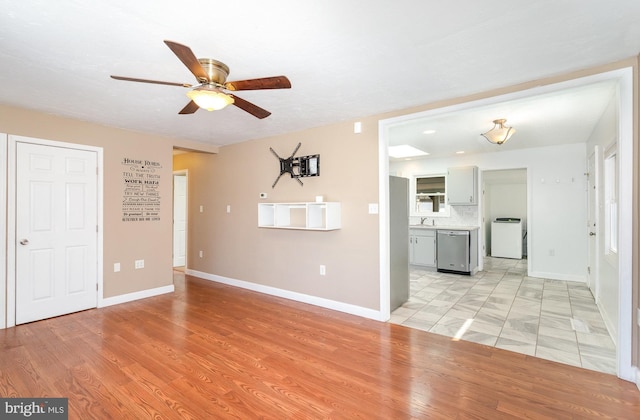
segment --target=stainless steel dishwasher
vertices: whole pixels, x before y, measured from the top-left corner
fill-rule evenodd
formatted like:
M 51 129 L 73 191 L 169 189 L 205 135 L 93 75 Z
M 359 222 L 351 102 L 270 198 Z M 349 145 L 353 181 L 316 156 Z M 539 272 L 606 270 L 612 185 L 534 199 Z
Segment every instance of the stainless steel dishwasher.
M 470 232 L 466 230 L 437 230 L 437 270 L 443 272 L 452 272 L 469 274 L 472 270 L 471 264 L 470 247 Z

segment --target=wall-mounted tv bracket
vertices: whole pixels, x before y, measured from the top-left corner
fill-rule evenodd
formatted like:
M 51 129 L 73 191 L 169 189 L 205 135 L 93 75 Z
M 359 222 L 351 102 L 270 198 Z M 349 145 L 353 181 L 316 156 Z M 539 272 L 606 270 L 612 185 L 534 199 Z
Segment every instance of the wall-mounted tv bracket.
M 288 172 L 292 178 L 296 179 L 301 186 L 303 185 L 302 181 L 298 178 L 302 177 L 319 176 L 320 164 L 319 166 L 320 154 L 298 157 L 294 157 L 295 154 L 301 146 L 301 143 L 298 144 L 290 156 L 286 159 L 282 158 L 270 147 L 270 151 L 279 159 L 280 167 L 280 173 L 271 187 L 274 188 L 282 175 Z

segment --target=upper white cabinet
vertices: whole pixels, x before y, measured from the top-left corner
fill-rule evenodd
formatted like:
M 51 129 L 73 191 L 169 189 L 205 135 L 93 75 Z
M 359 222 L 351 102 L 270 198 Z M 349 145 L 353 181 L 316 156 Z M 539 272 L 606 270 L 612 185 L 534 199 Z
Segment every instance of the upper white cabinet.
M 465 167 L 448 168 L 447 181 L 447 197 L 449 205 L 477 205 L 477 201 L 478 168 L 475 166 L 469 166 Z
M 258 203 L 258 226 L 265 228 L 295 229 L 306 230 L 318 230 L 325 231 L 341 229 L 341 204 L 338 202 L 305 202 L 303 203 Z

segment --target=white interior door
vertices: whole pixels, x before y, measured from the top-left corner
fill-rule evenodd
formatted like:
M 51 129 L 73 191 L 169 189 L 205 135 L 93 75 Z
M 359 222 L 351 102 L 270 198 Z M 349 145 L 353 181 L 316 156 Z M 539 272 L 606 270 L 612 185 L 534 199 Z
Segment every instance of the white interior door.
M 186 220 L 187 198 L 187 176 L 183 173 L 173 175 L 174 185 L 174 204 L 173 219 L 174 223 L 173 228 L 173 267 L 181 267 L 186 265 Z
M 97 244 L 98 240 L 97 225 L 97 152 L 17 142 L 16 150 L 16 325 L 96 307 L 97 303 Z

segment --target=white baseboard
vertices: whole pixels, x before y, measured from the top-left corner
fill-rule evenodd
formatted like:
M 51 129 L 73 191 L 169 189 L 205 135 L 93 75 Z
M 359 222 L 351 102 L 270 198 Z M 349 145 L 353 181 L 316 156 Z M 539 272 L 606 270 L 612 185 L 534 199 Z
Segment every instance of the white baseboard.
M 569 281 L 584 283 L 586 283 L 587 279 L 586 276 L 578 275 L 572 275 L 556 273 L 546 272 L 538 272 L 532 271 L 528 273 L 529 278 L 530 277 L 542 278 L 554 280 Z
M 116 296 L 108 298 L 100 299 L 98 303 L 98 307 L 105 307 L 137 300 L 155 296 L 168 293 L 172 293 L 175 289 L 173 284 L 166 286 L 160 287 Z
M 613 342 L 616 347 L 618 346 L 618 335 L 615 326 L 615 324 L 611 317 L 607 312 L 604 306 L 597 303 L 596 305 L 599 311 L 609 335 Z
M 184 273 L 207 280 L 229 285 L 287 299 L 350 314 L 379 321 L 383 321 L 379 311 L 354 305 L 286 290 L 245 281 L 225 277 L 194 270 L 186 269 Z

